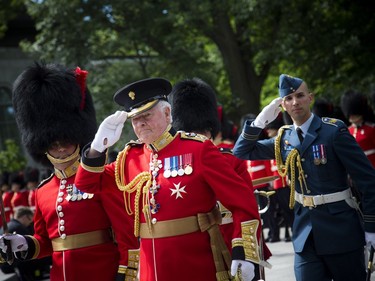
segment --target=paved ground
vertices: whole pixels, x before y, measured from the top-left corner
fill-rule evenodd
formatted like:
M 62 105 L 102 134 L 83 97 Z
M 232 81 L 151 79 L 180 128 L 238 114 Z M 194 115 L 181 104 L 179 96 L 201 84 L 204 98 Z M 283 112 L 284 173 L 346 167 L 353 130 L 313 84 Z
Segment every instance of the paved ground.
M 271 243 L 267 243 L 267 244 L 273 255 L 269 260 L 272 265 L 272 269 L 266 269 L 265 271 L 266 281 L 295 281 L 293 269 L 293 262 L 294 256 L 292 244 L 291 242 L 287 242 L 281 241 L 282 242 Z M 17 281 L 17 278 L 13 277 L 15 276 L 11 274 L 4 275 L 0 270 L 0 281 Z M 373 273 L 370 281 L 375 281 L 375 273 Z

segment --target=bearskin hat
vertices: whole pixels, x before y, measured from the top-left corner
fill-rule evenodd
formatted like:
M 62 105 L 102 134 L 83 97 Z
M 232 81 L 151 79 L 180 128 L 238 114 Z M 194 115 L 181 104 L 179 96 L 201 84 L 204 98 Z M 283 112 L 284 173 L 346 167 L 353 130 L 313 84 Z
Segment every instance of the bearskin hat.
M 333 116 L 334 112 L 334 105 L 330 102 L 324 98 L 318 98 L 320 99 L 316 99 L 312 108 L 312 112 L 319 117 L 335 117 Z
M 22 173 L 18 172 L 14 172 L 9 175 L 9 182 L 8 182 L 11 187 L 12 184 L 16 184 L 21 186 L 21 188 L 23 188 L 25 184 L 24 177 Z
M 51 144 L 57 141 L 75 144 L 79 144 L 81 148 L 94 138 L 97 129 L 95 112 L 92 99 L 85 82 L 87 73 L 79 68 L 71 69 L 58 64 L 35 63 L 20 74 L 14 83 L 13 87 L 12 98 L 15 114 L 16 121 L 25 147 L 34 160 L 46 166 L 51 166 L 50 162 L 47 158 L 45 154 Z
M 24 172 L 24 178 L 26 183 L 29 182 L 39 182 L 39 176 L 40 174 L 38 169 L 37 168 L 27 167 Z
M 217 135 L 220 129 L 220 125 L 217 107 L 216 95 L 212 87 L 202 80 L 198 78 L 194 78 L 179 82 L 173 87 L 171 92 L 168 97 L 172 110 L 173 127 L 177 130 L 181 130 L 189 132 L 193 132 L 202 133 L 208 131 L 210 132 L 213 138 Z
M 357 92 L 353 90 L 349 90 L 342 95 L 341 100 L 341 107 L 342 111 L 348 120 L 350 115 L 362 115 L 365 122 L 366 121 L 373 121 L 374 117 L 372 116 L 374 115 L 368 101 L 367 97 L 363 94 L 359 92 Z

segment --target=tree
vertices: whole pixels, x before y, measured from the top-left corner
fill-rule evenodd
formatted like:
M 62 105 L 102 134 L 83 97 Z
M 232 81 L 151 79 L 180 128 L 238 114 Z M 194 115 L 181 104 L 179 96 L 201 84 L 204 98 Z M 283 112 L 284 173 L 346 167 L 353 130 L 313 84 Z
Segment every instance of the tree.
M 5 172 L 16 172 L 20 171 L 24 169 L 26 165 L 26 160 L 24 156 L 20 154 L 20 149 L 19 147 L 14 140 L 9 139 L 5 141 L 5 150 L 0 151 L 0 174 L 4 173 Z
M 39 33 L 35 42 L 23 43 L 25 48 L 39 53 L 42 58 L 83 65 L 87 64 L 88 68 L 101 70 L 102 81 L 110 81 L 111 89 L 101 84 L 102 94 L 107 97 L 114 94 L 113 88 L 118 88 L 135 79 L 153 76 L 163 76 L 175 81 L 188 77 L 199 76 L 215 87 L 222 102 L 233 119 L 238 121 L 241 115 L 250 112 L 257 113 L 262 101 L 277 96 L 278 74 L 283 73 L 304 77 L 318 94 L 329 94 L 336 98 L 343 91 L 354 85 L 358 88 L 368 90 L 370 81 L 374 78 L 374 45 L 370 43 L 374 33 L 374 4 L 361 1 L 339 0 L 335 1 L 323 0 L 288 0 L 284 1 L 262 0 L 176 0 L 172 1 L 152 0 L 135 1 L 127 0 L 95 0 L 47 1 L 25 1 L 29 13 L 36 20 Z M 99 93 L 93 92 L 95 100 L 100 100 Z M 110 71 L 125 66 L 120 72 Z

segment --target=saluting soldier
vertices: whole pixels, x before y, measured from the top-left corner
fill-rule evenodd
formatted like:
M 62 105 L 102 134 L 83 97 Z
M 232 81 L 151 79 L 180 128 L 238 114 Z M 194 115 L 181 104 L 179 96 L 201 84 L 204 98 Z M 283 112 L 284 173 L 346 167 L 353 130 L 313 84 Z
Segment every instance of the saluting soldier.
M 114 101 L 123 106 L 126 111 L 119 111 L 105 119 L 100 126 L 91 145 L 84 150 L 81 166 L 77 175 L 76 183 L 79 188 L 89 192 L 110 189 L 123 195 L 126 200 L 122 210 L 134 218 L 134 234 L 141 239 L 139 276 L 141 281 L 172 280 L 186 281 L 196 280 L 201 281 L 230 280 L 230 273 L 242 275 L 243 280 L 250 281 L 254 276 L 254 264 L 260 262 L 257 239 L 260 231 L 259 220 L 249 200 L 242 200 L 238 198 L 253 198 L 252 192 L 211 141 L 203 136 L 176 130 L 172 127 L 171 107 L 166 98 L 172 89 L 170 82 L 162 78 L 151 78 L 132 83 L 117 91 L 114 96 Z M 216 206 L 217 198 L 232 212 L 234 228 L 232 238 L 232 259 L 223 254 L 227 246 L 219 239 L 221 215 Z M 131 122 L 138 140 L 129 142 L 118 156 L 116 162 L 105 166 L 107 148 L 117 142 L 120 137 L 124 122 L 127 118 L 131 118 Z
M 313 99 L 313 94 L 309 92 L 306 82 L 299 78 L 281 74 L 279 81 L 279 97 L 266 106 L 253 122 L 247 122 L 234 148 L 234 155 L 244 159 L 269 159 L 276 158 L 279 173 L 283 176 L 287 175 L 290 180 L 291 194 L 290 206 L 294 208 L 295 219 L 293 225 L 293 244 L 295 252 L 295 275 L 297 281 L 340 281 L 365 280 L 366 274 L 365 270 L 364 249 L 365 241 L 375 246 L 375 170 L 342 121 L 326 117 L 320 118 L 311 113 L 310 109 Z M 294 124 L 284 126 L 279 129 L 278 136 L 272 139 L 264 140 L 257 140 L 258 135 L 265 126 L 276 118 L 281 109 L 280 105 L 290 114 Z M 352 197 L 350 189 L 347 184 L 347 173 L 355 180 L 363 196 L 362 207 L 364 216 L 363 221 L 358 213 L 358 207 Z
M 93 138 L 97 128 L 94 108 L 91 96 L 86 85 L 87 72 L 78 68 L 72 69 L 56 64 L 37 63 L 24 71 L 15 81 L 13 91 L 13 101 L 16 119 L 25 147 L 35 161 L 47 167 L 53 166 L 54 172 L 51 176 L 40 184 L 35 193 L 35 209 L 34 224 L 35 234 L 31 236 L 17 234 L 1 236 L 0 245 L 5 254 L 7 248 L 4 244 L 4 239 L 11 240 L 11 247 L 17 258 L 25 260 L 52 256 L 51 281 L 115 280 L 119 266 L 127 266 L 128 256 L 127 248 L 132 248 L 131 240 L 124 241 L 126 230 L 132 232 L 132 224 L 126 224 L 127 216 L 118 215 L 119 226 L 109 218 L 108 212 L 115 209 L 105 205 L 101 194 L 84 193 L 75 184 L 75 177 L 79 165 L 81 148 Z M 112 223 L 116 233 L 117 247 L 113 240 Z M 118 247 L 122 253 L 120 258 Z M 134 247 L 139 247 L 137 242 Z

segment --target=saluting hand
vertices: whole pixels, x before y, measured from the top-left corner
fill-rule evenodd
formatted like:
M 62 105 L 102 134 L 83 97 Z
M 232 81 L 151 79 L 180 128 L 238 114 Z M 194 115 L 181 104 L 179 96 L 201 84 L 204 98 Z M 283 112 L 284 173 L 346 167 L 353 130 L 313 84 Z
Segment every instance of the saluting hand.
M 274 99 L 271 103 L 263 108 L 263 109 L 256 118 L 253 123 L 254 127 L 258 127 L 263 129 L 267 125 L 276 119 L 281 110 L 280 105 L 282 101 L 281 97 Z
M 99 128 L 91 145 L 91 149 L 93 149 L 99 152 L 103 152 L 106 149 L 111 146 L 119 140 L 125 122 L 127 118 L 127 112 L 123 111 L 117 111 L 113 114 L 104 119 Z

